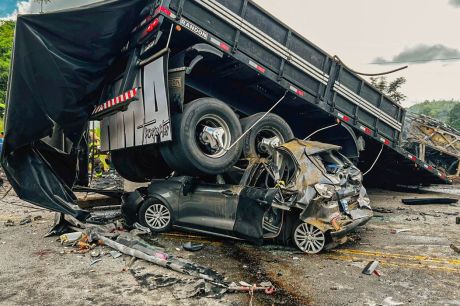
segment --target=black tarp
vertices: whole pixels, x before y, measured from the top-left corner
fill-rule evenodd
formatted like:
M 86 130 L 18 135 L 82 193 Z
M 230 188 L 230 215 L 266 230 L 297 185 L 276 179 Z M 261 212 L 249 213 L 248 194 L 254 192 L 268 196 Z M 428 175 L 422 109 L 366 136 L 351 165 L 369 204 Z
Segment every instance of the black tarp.
M 76 174 L 76 149 L 86 127 L 89 116 L 97 102 L 106 71 L 128 41 L 130 32 L 140 20 L 139 13 L 146 4 L 147 0 L 111 0 L 77 8 L 44 14 L 26 15 L 18 16 L 15 34 L 15 40 L 8 94 L 6 117 L 5 137 L 1 163 L 14 189 L 20 198 L 42 207 L 72 215 L 82 220 L 89 216 L 87 212 L 76 209 L 75 196 L 71 190 Z M 52 134 L 57 128 L 62 129 L 66 144 L 70 143 L 73 150 L 67 151 L 47 145 L 42 139 Z

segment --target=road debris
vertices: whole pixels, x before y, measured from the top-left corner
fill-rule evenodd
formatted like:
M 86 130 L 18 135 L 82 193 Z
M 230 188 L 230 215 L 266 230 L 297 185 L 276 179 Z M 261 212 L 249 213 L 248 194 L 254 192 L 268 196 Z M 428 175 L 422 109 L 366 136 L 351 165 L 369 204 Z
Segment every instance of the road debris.
M 434 214 L 422 212 L 418 213 L 423 217 L 426 216 L 430 216 L 438 218 L 441 217 L 439 214 Z M 427 219 L 425 218 L 424 218 L 425 220 Z
M 398 234 L 404 232 L 408 232 L 412 230 L 410 229 L 392 229 L 391 232 L 393 234 Z
M 204 244 L 195 243 L 189 242 L 187 242 L 182 245 L 183 249 L 191 252 L 195 252 L 200 250 L 203 249 L 204 245 Z
M 410 205 L 420 205 L 441 204 L 453 204 L 458 202 L 458 199 L 450 198 L 413 198 L 411 199 L 407 198 L 401 200 L 403 204 Z
M 374 207 L 371 209 L 375 212 L 380 213 L 392 213 L 395 211 L 392 209 L 381 207 Z
M 379 262 L 377 261 L 370 261 L 363 270 L 362 273 L 368 275 L 372 275 L 377 268 L 379 264 Z M 377 276 L 379 276 L 378 274 Z
M 15 222 L 13 220 L 9 219 L 6 221 L 5 220 L 4 226 L 9 227 L 15 226 Z
M 21 220 L 19 224 L 22 225 L 24 225 L 32 222 L 32 218 L 30 215 L 25 218 Z
M 395 301 L 394 302 L 392 297 L 388 297 L 384 299 L 383 304 L 385 306 L 393 306 L 404 305 L 404 303 Z
M 456 217 L 456 224 L 460 224 L 460 217 Z
M 239 285 L 233 282 L 228 286 L 228 290 L 230 291 L 241 292 L 247 292 L 251 294 L 252 293 L 256 291 L 262 291 L 266 294 L 270 295 L 275 293 L 276 292 L 276 288 L 269 282 L 260 283 L 259 285 L 255 284 L 252 285 L 245 282 L 239 281 Z
M 456 252 L 456 253 L 460 253 L 460 247 L 453 244 L 452 245 L 451 243 L 450 248 Z
M 90 262 L 90 266 L 92 266 L 97 263 L 103 260 L 101 259 L 103 258 L 98 258 L 96 259 L 95 259 Z
M 60 236 L 59 237 L 61 244 L 71 245 L 81 239 L 83 235 L 83 232 L 74 232 L 70 233 L 64 234 Z
M 171 269 L 171 270 L 217 283 L 223 282 L 223 276 L 211 269 L 188 262 L 182 261 L 178 259 L 162 253 L 157 253 L 153 255 L 150 255 L 138 250 L 126 246 L 103 236 L 93 231 L 90 236 L 93 241 L 96 240 L 105 245 L 115 250 L 127 255 L 144 260 L 165 268 Z
M 109 253 L 112 257 L 113 258 L 115 259 L 121 257 L 123 254 L 117 251 L 110 251 Z
M 200 279 L 195 281 L 189 282 L 180 286 L 176 286 L 175 290 L 173 292 L 173 296 L 177 299 L 185 299 L 193 297 L 201 297 L 216 298 L 220 298 L 227 292 L 227 288 L 225 287 L 216 286 L 202 279 Z

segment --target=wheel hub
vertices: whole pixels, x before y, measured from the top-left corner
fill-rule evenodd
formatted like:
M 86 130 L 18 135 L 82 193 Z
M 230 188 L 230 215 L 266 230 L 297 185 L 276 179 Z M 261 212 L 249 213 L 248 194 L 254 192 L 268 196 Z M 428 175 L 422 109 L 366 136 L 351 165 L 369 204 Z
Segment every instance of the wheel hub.
M 171 216 L 170 212 L 168 208 L 162 204 L 154 204 L 149 207 L 148 208 L 145 213 L 145 220 L 148 225 L 152 228 L 158 230 L 160 230 L 164 228 L 169 224 L 171 217 Z
M 312 224 L 305 223 L 301 223 L 296 229 L 294 233 L 294 240 L 298 248 L 304 252 L 310 254 L 315 254 L 319 252 L 324 248 L 325 244 L 325 237 L 323 232 Z
M 279 137 L 277 136 L 273 136 L 275 137 L 267 138 L 263 138 L 258 144 L 258 148 L 259 152 L 267 154 L 270 154 L 274 148 L 275 148 L 281 145 L 281 141 Z
M 216 150 L 220 150 L 224 148 L 224 143 L 223 139 L 225 135 L 225 131 L 223 128 L 219 127 L 217 128 L 208 126 L 204 126 L 202 131 L 200 135 L 200 140 L 203 144 L 208 145 L 211 149 Z

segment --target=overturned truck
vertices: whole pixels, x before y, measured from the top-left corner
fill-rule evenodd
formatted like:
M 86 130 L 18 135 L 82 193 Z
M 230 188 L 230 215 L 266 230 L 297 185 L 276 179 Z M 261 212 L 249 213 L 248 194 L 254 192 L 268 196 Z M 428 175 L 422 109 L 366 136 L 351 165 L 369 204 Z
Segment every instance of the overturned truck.
M 365 192 L 361 191 L 361 174 L 340 174 L 344 168 L 367 171 L 367 184 L 388 185 L 398 183 L 426 184 L 447 182 L 446 174 L 408 153 L 400 144 L 405 110 L 335 59 L 250 1 L 246 0 L 207 0 L 119 1 L 111 0 L 73 9 L 46 14 L 18 16 L 8 93 L 5 143 L 2 155 L 2 164 L 14 188 L 20 197 L 37 205 L 72 215 L 81 220 L 88 220 L 90 213 L 75 206 L 74 186 L 87 184 L 88 121 L 100 121 L 102 150 L 110 152 L 112 163 L 118 172 L 127 179 L 140 182 L 153 181 L 151 186 L 166 185 L 199 177 L 199 183 L 252 187 L 241 177 L 235 179 L 235 168 L 244 172 L 266 157 L 279 168 L 273 149 L 294 138 L 326 142 L 341 147 L 342 156 L 327 166 L 324 160 L 315 164 L 330 182 L 320 187 L 318 182 L 295 187 L 303 194 L 309 187 L 314 198 L 328 193 L 333 203 L 328 207 L 354 226 L 369 218 L 366 213 L 353 214 L 354 209 L 365 209 Z M 282 179 L 283 173 L 264 168 L 272 174 L 263 188 L 282 190 L 287 182 Z M 331 231 L 340 232 L 344 228 L 326 213 Z M 340 190 L 356 179 L 350 194 L 340 196 Z M 276 231 L 278 224 L 268 224 L 260 232 L 263 238 L 266 230 Z M 309 143 L 301 143 L 303 159 L 312 158 L 304 152 Z M 149 189 L 138 191 L 144 201 Z M 232 197 L 235 192 L 224 189 L 224 196 Z M 343 175 L 337 179 L 329 178 L 331 174 Z M 291 207 L 283 201 L 282 208 Z

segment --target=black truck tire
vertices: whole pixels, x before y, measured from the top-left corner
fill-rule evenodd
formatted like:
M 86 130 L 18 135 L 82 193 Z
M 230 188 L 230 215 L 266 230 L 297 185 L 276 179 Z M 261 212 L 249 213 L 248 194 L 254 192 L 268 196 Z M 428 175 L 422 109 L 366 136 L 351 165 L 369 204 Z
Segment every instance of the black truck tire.
M 242 146 L 241 142 L 234 145 L 231 149 L 227 151 L 221 148 L 214 148 L 202 138 L 203 134 L 202 132 L 204 127 L 221 128 L 224 130 L 223 142 L 223 148 L 228 148 L 241 134 L 241 125 L 236 115 L 231 108 L 224 103 L 214 98 L 200 98 L 185 105 L 183 113 L 178 113 L 173 116 L 172 121 L 172 142 L 161 147 L 161 153 L 171 168 L 182 174 L 193 175 L 215 175 L 223 173 L 229 170 L 238 160 L 241 154 Z
M 265 152 L 261 152 L 258 146 L 259 143 L 262 138 L 270 138 L 276 136 L 280 138 L 281 144 L 295 137 L 288 123 L 281 117 L 275 114 L 269 113 L 248 132 L 243 139 L 243 156 L 246 158 L 251 158 L 263 156 L 267 156 Z M 241 120 L 243 132 L 247 130 L 262 117 L 266 113 L 257 113 Z
M 130 181 L 137 182 L 147 182 L 155 178 L 164 178 L 173 172 L 172 170 L 167 164 L 162 157 L 157 146 L 142 146 L 140 147 L 135 147 L 111 151 L 111 162 L 118 173 L 124 178 Z

